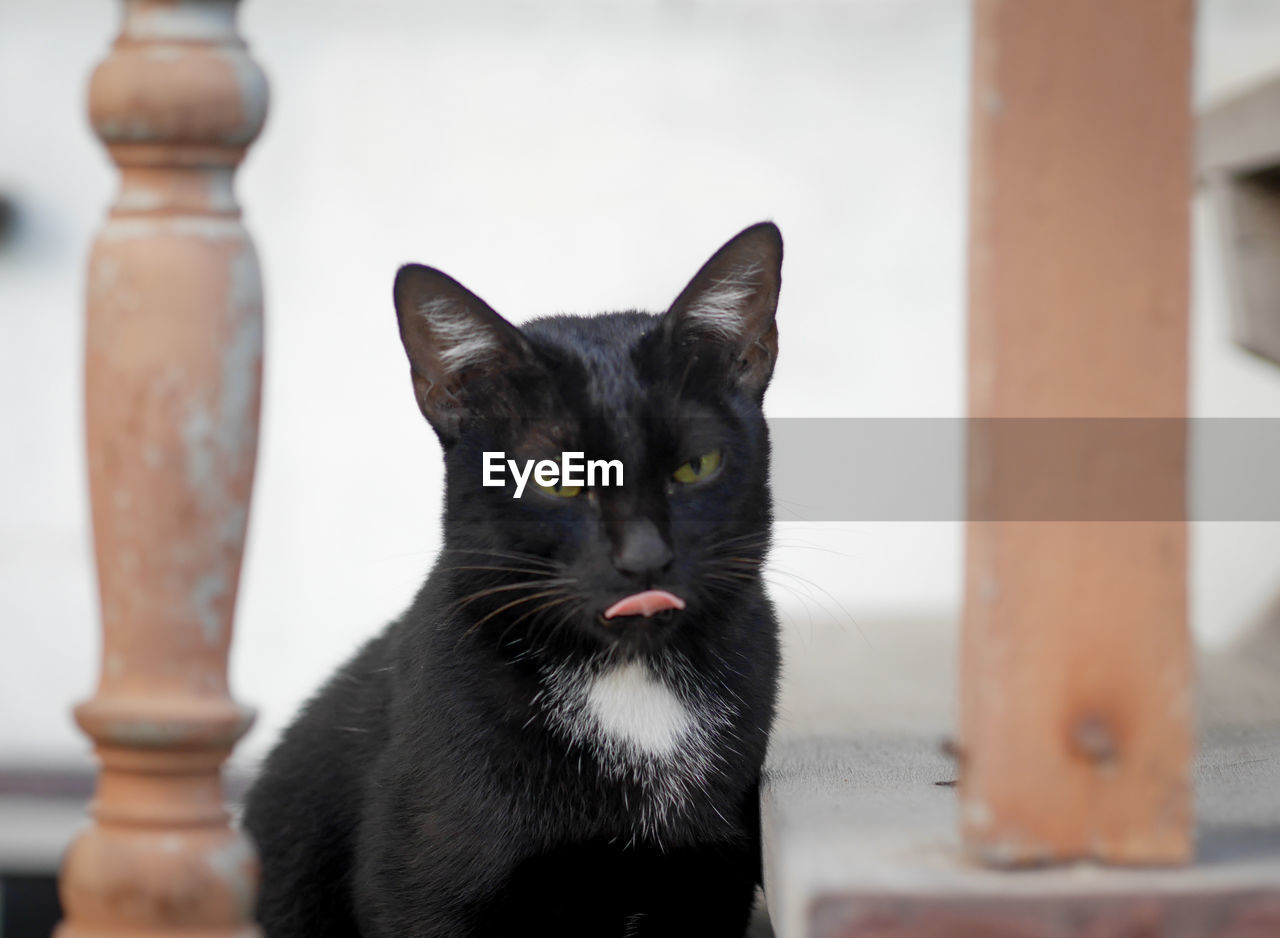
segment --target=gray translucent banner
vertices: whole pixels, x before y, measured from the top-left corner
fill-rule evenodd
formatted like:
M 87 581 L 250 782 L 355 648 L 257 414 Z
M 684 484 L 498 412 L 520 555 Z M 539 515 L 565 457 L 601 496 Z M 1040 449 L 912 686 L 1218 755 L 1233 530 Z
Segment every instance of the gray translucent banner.
M 772 483 L 778 521 L 1168 521 L 1177 520 L 1280 521 L 1280 419 L 1157 419 L 1135 418 L 933 419 L 780 418 L 769 421 L 773 446 Z

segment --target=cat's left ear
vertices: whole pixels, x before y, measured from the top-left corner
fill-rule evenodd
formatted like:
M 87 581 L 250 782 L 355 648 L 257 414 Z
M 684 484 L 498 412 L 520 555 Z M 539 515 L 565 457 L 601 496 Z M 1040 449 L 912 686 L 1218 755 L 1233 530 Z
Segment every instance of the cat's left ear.
M 762 222 L 744 230 L 720 248 L 687 285 L 666 313 L 664 329 L 679 352 L 707 342 L 718 349 L 727 361 L 730 381 L 754 397 L 762 396 L 772 374 L 778 351 L 778 336 L 775 319 L 779 294 L 783 244 L 779 229 L 771 222 Z
M 394 297 L 402 342 L 409 359 L 415 393 L 420 409 L 446 446 L 455 441 L 468 421 L 481 417 L 514 417 L 519 413 L 521 380 L 542 374 L 535 352 L 517 328 L 505 320 L 480 298 L 440 270 L 411 263 L 399 269 L 394 286 Z

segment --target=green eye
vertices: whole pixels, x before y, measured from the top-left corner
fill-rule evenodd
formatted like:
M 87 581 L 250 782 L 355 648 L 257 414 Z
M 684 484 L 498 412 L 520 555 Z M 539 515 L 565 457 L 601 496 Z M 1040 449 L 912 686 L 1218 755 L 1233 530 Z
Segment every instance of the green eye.
M 562 498 L 573 498 L 580 494 L 583 486 L 565 486 L 558 482 L 551 486 L 536 485 L 540 490 L 545 493 L 552 496 Z
M 720 450 L 712 450 L 693 459 L 679 467 L 673 474 L 673 478 L 678 482 L 685 484 L 701 481 L 713 474 L 720 465 L 722 456 Z

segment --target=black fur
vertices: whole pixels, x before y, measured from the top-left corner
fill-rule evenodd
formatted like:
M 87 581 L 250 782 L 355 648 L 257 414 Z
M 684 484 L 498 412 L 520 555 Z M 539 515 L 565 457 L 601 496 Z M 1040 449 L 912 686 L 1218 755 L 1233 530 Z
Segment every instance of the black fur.
M 667 313 L 542 318 L 516 330 L 443 273 L 408 267 L 397 278 L 397 306 L 420 405 L 442 440 L 446 465 L 443 551 L 411 607 L 331 678 L 283 736 L 250 792 L 244 822 L 261 852 L 264 875 L 257 913 L 271 938 L 342 936 L 741 936 L 760 877 L 757 792 L 775 702 L 778 656 L 775 616 L 760 579 L 771 527 L 767 434 L 760 403 L 773 365 L 781 241 L 774 225 L 748 228 L 713 257 Z M 700 771 L 636 757 L 625 763 L 556 723 L 548 674 L 576 665 L 594 673 L 625 662 L 643 662 L 694 711 L 710 714 Z M 566 448 L 624 462 L 627 484 L 561 499 L 529 487 L 518 501 L 511 488 L 481 487 L 482 452 L 503 449 L 511 459 L 555 454 Z M 427 308 L 465 315 L 490 341 L 485 355 L 450 364 L 447 348 L 459 336 L 431 330 Z M 666 588 L 687 601 L 685 610 L 603 621 L 600 613 L 618 598 L 648 587 Z M 735 276 L 740 285 L 741 329 L 716 332 L 689 311 Z M 671 475 L 680 464 L 717 449 L 724 454 L 719 470 L 705 480 L 682 486 Z M 623 553 L 642 560 L 620 567 Z

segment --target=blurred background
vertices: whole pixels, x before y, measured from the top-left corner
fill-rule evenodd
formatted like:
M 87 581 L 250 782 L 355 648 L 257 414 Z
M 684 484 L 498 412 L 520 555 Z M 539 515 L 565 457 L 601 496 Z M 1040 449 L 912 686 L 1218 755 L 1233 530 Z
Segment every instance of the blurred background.
M 248 770 L 327 672 L 409 603 L 438 546 L 441 469 L 436 441 L 415 407 L 389 295 L 395 267 L 413 259 L 447 270 L 516 322 L 541 313 L 665 307 L 715 248 L 745 225 L 769 217 L 782 227 L 787 253 L 780 310 L 781 356 L 766 406 L 771 417 L 961 417 L 964 406 L 964 284 L 968 6 L 965 0 L 480 0 L 467 2 L 245 0 L 240 26 L 273 85 L 269 124 L 240 172 L 238 192 L 263 262 L 268 320 L 262 440 L 232 661 L 233 693 L 260 713 L 235 759 Z M 85 117 L 85 82 L 113 36 L 119 13 L 113 0 L 0 1 L 0 554 L 0 775 L 7 768 L 88 765 L 88 749 L 68 710 L 93 690 L 99 645 L 82 445 L 81 306 L 87 249 L 111 199 L 115 176 Z M 881 694 L 860 719 L 890 726 L 947 676 L 962 582 L 960 523 L 789 523 L 783 501 L 771 576 L 786 625 L 790 671 L 783 719 L 830 725 L 851 717 L 830 701 L 845 686 L 873 675 Z M 1232 345 L 1213 220 L 1202 197 L 1196 205 L 1192 414 L 1280 418 L 1280 370 Z M 1197 522 L 1193 529 L 1193 627 L 1205 647 L 1231 641 L 1280 596 L 1280 523 Z M 1204 104 L 1280 69 L 1280 4 L 1266 0 L 1204 0 L 1199 7 L 1195 103 Z M 31 840 L 52 850 L 62 830 Z

